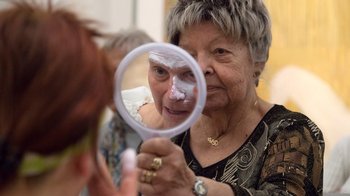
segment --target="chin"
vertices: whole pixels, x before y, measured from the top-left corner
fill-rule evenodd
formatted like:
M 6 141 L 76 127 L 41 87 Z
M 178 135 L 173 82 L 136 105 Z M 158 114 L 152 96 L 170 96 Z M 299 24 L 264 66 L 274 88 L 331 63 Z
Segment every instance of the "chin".
M 171 119 L 173 120 L 167 119 L 166 121 L 165 119 L 164 128 L 168 129 L 166 128 L 171 128 L 175 127 L 179 125 L 186 120 L 184 119 L 180 120 L 176 119 L 178 120 Z
M 210 116 L 213 112 L 217 112 L 221 110 L 223 110 L 227 107 L 212 106 L 208 105 L 210 106 L 206 106 L 203 111 L 202 113 L 205 115 Z
M 204 110 L 213 111 L 222 109 L 227 108 L 228 104 L 228 102 L 224 99 L 207 99 L 206 104 Z

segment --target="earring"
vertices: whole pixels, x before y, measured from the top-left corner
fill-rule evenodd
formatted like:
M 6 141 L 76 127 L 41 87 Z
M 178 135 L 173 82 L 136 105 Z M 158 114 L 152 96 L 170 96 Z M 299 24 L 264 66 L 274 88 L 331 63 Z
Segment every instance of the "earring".
M 256 78 L 260 76 L 260 71 L 256 71 L 255 73 L 254 71 L 253 77 Z
M 256 88 L 259 84 L 259 77 L 261 73 L 260 71 L 256 71 L 255 73 L 254 71 L 253 77 L 255 78 L 255 82 Z

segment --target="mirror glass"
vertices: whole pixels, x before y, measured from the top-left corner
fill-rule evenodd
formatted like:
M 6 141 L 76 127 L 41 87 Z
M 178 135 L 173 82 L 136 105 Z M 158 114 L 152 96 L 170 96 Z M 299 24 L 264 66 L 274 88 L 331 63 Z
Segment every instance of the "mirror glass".
M 144 140 L 157 136 L 172 137 L 188 129 L 197 119 L 201 113 L 205 103 L 206 91 L 206 87 L 204 77 L 200 68 L 196 62 L 189 54 L 179 47 L 170 44 L 162 43 L 153 43 L 143 45 L 135 49 L 125 56 L 118 67 L 116 74 L 115 102 L 118 110 L 121 115 L 133 129 L 139 133 Z

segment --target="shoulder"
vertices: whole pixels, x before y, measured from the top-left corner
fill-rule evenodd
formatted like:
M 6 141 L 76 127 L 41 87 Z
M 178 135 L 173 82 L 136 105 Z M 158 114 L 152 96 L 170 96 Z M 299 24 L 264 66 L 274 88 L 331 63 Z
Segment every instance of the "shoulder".
M 146 104 L 141 107 L 140 108 L 138 112 L 142 118 L 142 123 L 146 126 L 155 129 L 160 129 L 164 126 L 163 121 L 163 119 L 160 113 L 158 112 L 154 103 L 148 103 L 150 104 Z
M 143 86 L 135 88 L 124 90 L 122 92 L 123 101 L 127 110 L 133 118 L 134 117 L 137 121 L 142 122 L 142 117 L 139 113 L 140 108 L 144 105 L 149 103 L 153 103 L 153 100 L 152 95 L 150 91 L 147 87 Z
M 276 105 L 269 115 L 265 122 L 269 129 L 269 142 L 266 150 L 267 155 L 262 172 L 262 179 L 270 179 L 274 176 L 280 176 L 277 178 L 285 179 L 287 184 L 287 178 L 295 182 L 299 181 L 301 186 L 308 186 L 311 190 L 318 191 L 322 191 L 322 176 L 323 164 L 324 142 L 321 130 L 307 116 L 301 113 L 291 111 L 282 106 Z M 304 191 L 310 191 L 307 187 Z
M 279 105 L 275 105 L 269 112 L 268 116 L 265 122 L 269 125 L 269 131 L 271 136 L 276 136 L 282 134 L 286 134 L 288 135 L 294 133 L 299 133 L 305 135 L 305 134 L 309 135 L 314 140 L 323 141 L 323 137 L 322 132 L 314 122 L 310 118 L 303 114 L 299 112 L 294 112 L 287 109 L 283 106 Z
M 271 116 L 266 122 L 268 126 L 269 130 L 269 145 L 268 154 L 271 155 L 286 154 L 284 153 L 291 154 L 287 156 L 296 156 L 300 158 L 303 157 L 307 159 L 306 157 L 313 156 L 313 160 L 322 162 L 324 150 L 324 141 L 323 136 L 321 131 L 313 121 L 305 115 L 301 113 L 291 111 L 282 106 L 277 105 L 273 109 Z M 305 161 L 299 160 L 303 162 Z
M 123 100 L 126 101 L 141 102 L 146 101 L 150 102 L 153 101 L 151 93 L 149 89 L 150 88 L 148 88 L 144 86 L 140 86 L 140 87 L 133 88 L 131 89 L 127 89 L 122 91 Z

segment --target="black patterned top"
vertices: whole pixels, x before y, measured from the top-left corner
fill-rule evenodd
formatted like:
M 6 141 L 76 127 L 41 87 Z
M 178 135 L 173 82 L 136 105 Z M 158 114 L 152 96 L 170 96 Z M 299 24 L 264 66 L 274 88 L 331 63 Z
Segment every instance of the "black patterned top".
M 188 166 L 194 171 L 197 176 L 202 176 L 213 179 L 217 181 L 229 184 L 232 188 L 236 195 L 322 195 L 323 177 L 323 164 L 324 142 L 322 133 L 318 127 L 307 117 L 300 113 L 290 111 L 280 105 L 275 105 L 266 114 L 250 136 L 240 148 L 224 159 L 214 164 L 204 168 L 200 165 L 193 154 L 189 144 L 190 132 L 188 131 L 174 138 L 174 142 L 183 148 Z

